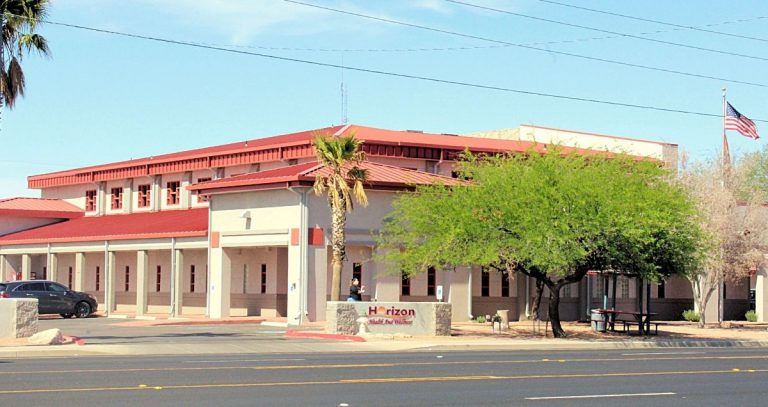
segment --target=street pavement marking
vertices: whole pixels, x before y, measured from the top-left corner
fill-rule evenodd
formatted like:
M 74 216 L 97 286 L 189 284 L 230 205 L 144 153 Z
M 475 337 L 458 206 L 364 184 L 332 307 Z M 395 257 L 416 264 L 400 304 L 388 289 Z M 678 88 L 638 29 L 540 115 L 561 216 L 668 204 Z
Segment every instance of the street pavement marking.
M 681 355 L 702 354 L 706 354 L 706 352 L 644 352 L 640 353 L 624 353 L 620 355 L 625 356 L 630 356 L 651 355 Z
M 272 362 L 277 361 L 305 361 L 305 358 L 278 358 L 280 359 L 274 358 L 276 359 L 234 359 L 228 360 L 230 359 L 218 360 L 193 360 L 183 361 L 183 363 L 219 363 L 236 362 L 240 363 L 245 362 L 263 362 L 268 361 Z
M 380 368 L 408 366 L 471 365 L 534 364 L 544 362 L 556 363 L 575 362 L 584 362 L 592 364 L 599 362 L 654 361 L 673 360 L 768 360 L 768 355 L 753 355 L 751 356 L 721 356 L 677 357 L 631 358 L 589 358 L 567 359 L 499 360 L 469 361 L 447 361 L 441 360 L 417 362 L 383 363 L 362 363 L 294 365 L 228 366 L 182 367 L 136 368 L 90 369 L 51 370 L 43 371 L 1 371 L 0 376 L 5 375 L 71 374 L 76 373 L 106 373 L 139 372 L 195 371 L 238 370 L 280 370 L 303 369 L 337 369 L 360 368 L 370 368 L 375 367 Z
M 538 397 L 527 397 L 526 400 L 546 400 L 569 399 L 577 399 L 600 398 L 606 398 L 629 397 L 656 396 L 665 396 L 674 395 L 677 393 L 671 392 L 659 392 L 657 393 L 638 393 L 616 394 L 590 395 L 562 396 Z
M 624 372 L 593 374 L 589 373 L 524 375 L 512 376 L 447 376 L 425 377 L 401 377 L 354 379 L 344 379 L 320 381 L 266 382 L 249 383 L 193 384 L 172 385 L 148 387 L 134 386 L 112 387 L 74 388 L 52 388 L 8 390 L 0 390 L 0 395 L 21 394 L 52 393 L 56 392 L 63 393 L 92 392 L 123 391 L 146 391 L 151 388 L 157 390 L 205 389 L 220 388 L 243 388 L 293 386 L 306 385 L 329 385 L 398 383 L 468 381 L 553 379 L 595 378 L 612 377 L 672 376 L 699 375 L 739 374 L 731 370 L 676 371 L 642 372 Z M 768 373 L 768 369 L 757 369 L 753 372 Z

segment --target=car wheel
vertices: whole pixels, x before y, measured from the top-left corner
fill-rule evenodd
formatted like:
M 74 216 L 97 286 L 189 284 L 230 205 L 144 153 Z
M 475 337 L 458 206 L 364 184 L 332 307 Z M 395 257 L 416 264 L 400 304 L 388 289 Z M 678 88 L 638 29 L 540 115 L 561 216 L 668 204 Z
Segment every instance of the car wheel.
M 75 315 L 71 313 L 61 313 L 60 316 L 65 319 L 69 319 L 73 317 Z
M 78 318 L 87 318 L 91 313 L 91 307 L 88 303 L 83 301 L 76 304 L 75 308 L 75 312 L 74 315 Z

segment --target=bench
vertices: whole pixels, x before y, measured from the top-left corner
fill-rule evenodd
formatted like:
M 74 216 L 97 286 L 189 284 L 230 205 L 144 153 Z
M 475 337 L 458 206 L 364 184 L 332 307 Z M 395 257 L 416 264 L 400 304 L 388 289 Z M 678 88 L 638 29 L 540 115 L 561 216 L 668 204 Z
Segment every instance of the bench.
M 618 320 L 615 322 L 621 322 L 623 325 L 623 331 L 628 334 L 630 334 L 633 332 L 629 328 L 636 327 L 636 331 L 639 331 L 639 327 L 640 323 L 636 321 Z M 654 329 L 654 335 L 658 335 L 658 327 L 661 323 L 651 321 L 649 325 L 652 325 Z M 650 332 L 647 333 L 650 334 Z

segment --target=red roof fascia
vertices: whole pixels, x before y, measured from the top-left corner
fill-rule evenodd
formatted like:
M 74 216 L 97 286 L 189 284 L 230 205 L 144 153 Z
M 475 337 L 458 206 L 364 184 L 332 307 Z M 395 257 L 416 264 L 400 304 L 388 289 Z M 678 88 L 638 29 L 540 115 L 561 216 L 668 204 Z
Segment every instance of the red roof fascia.
M 54 242 L 86 242 L 90 241 L 152 239 L 176 237 L 191 237 L 206 236 L 208 227 L 208 208 L 196 208 L 195 209 L 99 216 L 89 216 L 10 234 L 0 237 L 0 245 L 12 245 Z

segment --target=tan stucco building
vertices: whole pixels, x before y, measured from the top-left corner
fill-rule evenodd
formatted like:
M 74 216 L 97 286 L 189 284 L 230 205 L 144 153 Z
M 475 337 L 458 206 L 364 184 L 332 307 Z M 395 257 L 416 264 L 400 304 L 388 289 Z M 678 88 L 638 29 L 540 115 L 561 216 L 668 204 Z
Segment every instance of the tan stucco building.
M 32 176 L 28 180 L 30 188 L 41 189 L 41 199 L 0 200 L 0 273 L 2 279 L 47 278 L 95 295 L 108 313 L 188 315 L 207 315 L 213 318 L 246 315 L 282 317 L 290 324 L 322 320 L 330 291 L 329 212 L 326 199 L 310 192 L 315 175 L 324 169 L 316 163 L 311 140 L 316 133 L 343 135 L 355 133 L 364 143 L 371 181 L 367 188 L 370 206 L 357 208 L 347 217 L 348 260 L 344 265 L 342 282 L 357 275 L 368 288 L 367 299 L 379 301 L 434 301 L 439 291 L 452 306 L 455 321 L 508 309 L 512 318 L 526 316 L 533 284 L 524 278 L 510 279 L 470 267 L 447 271 L 432 270 L 408 279 L 376 262 L 374 237 L 396 194 L 420 183 L 454 183 L 453 162 L 465 148 L 477 153 L 523 152 L 556 144 L 569 148 L 622 152 L 657 159 L 675 168 L 678 148 L 673 144 L 530 126 L 466 136 L 390 130 L 349 125 L 276 136 L 139 159 Z M 673 319 L 692 304 L 688 282 L 674 279 L 652 289 L 655 310 Z M 561 307 L 564 319 L 583 319 L 589 306 L 601 304 L 601 283 L 586 281 L 566 289 Z M 728 288 L 734 316 L 748 305 L 748 286 Z M 636 302 L 634 281 L 626 280 L 617 285 L 619 301 L 629 308 Z M 766 315 L 764 293 L 768 287 L 764 270 L 749 283 L 757 290 L 761 317 Z M 23 201 L 23 212 L 11 207 Z

